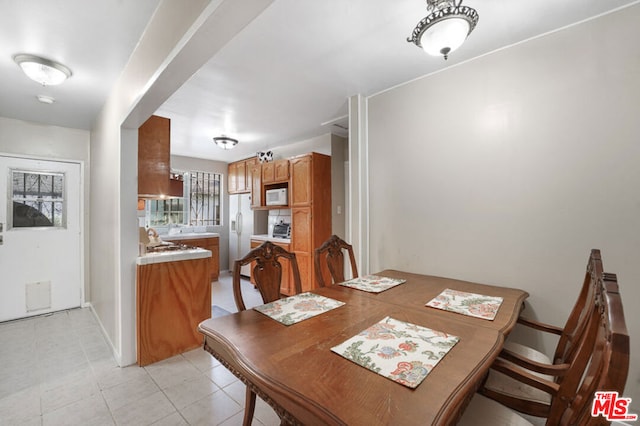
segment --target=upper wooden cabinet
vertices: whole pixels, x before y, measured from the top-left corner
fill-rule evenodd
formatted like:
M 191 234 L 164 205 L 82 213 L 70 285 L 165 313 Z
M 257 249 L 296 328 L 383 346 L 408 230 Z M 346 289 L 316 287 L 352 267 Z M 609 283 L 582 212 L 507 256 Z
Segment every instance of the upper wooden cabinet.
M 228 164 L 228 191 L 230 194 L 251 192 L 252 184 L 251 167 L 258 163 L 255 158 L 243 160 Z
M 177 181 L 172 185 L 170 165 L 170 119 L 152 115 L 138 130 L 138 193 L 140 198 L 158 198 L 162 196 L 182 197 L 182 181 Z
M 262 184 L 267 184 L 285 182 L 289 180 L 289 159 L 280 159 L 271 162 L 263 163 L 262 166 Z
M 290 160 L 291 178 L 289 201 L 291 207 L 296 207 L 307 206 L 311 203 L 312 197 L 312 155 L 306 155 L 295 157 Z
M 251 208 L 262 207 L 262 166 L 259 162 L 250 166 L 249 174 L 251 179 Z

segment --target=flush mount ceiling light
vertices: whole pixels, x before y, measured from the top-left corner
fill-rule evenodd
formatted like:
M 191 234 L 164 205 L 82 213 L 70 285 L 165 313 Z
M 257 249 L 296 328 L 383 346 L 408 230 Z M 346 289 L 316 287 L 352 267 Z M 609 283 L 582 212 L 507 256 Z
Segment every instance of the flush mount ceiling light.
M 72 75 L 72 74 L 69 68 L 57 62 L 37 56 L 26 54 L 19 54 L 14 56 L 14 60 L 28 77 L 44 86 L 57 85 L 63 82 Z
M 217 146 L 223 149 L 228 150 L 233 148 L 238 144 L 238 140 L 231 138 L 227 137 L 223 135 L 223 136 L 218 137 L 214 137 L 213 139 Z
M 406 38 L 408 42 L 412 42 L 429 54 L 435 56 L 442 55 L 446 61 L 449 54 L 461 46 L 478 22 L 479 16 L 475 9 L 461 5 L 462 0 L 427 0 L 427 10 L 431 13 L 420 21 L 413 31 L 411 37 Z
M 39 102 L 46 104 L 52 104 L 56 101 L 55 100 L 53 97 L 44 95 L 37 95 L 36 97 Z

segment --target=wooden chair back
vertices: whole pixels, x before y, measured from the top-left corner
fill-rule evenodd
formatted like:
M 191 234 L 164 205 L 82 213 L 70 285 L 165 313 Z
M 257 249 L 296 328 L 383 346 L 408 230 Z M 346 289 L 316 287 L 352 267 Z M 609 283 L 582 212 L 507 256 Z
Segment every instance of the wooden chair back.
M 343 250 L 346 250 L 349 256 L 351 269 L 353 278 L 358 278 L 358 272 L 352 246 L 341 239 L 337 235 L 332 235 L 328 240 L 323 243 L 320 247 L 316 249 L 314 255 L 315 271 L 318 283 L 321 287 L 325 287 L 325 281 L 322 272 L 322 261 L 324 260 L 334 283 L 345 281 L 344 268 L 345 263 Z
M 281 259 L 287 259 L 290 263 L 293 276 L 293 281 L 295 294 L 301 293 L 301 283 L 300 274 L 295 254 L 288 251 L 268 241 L 258 247 L 254 248 L 245 256 L 241 259 L 235 261 L 234 265 L 233 280 L 233 290 L 235 302 L 239 312 L 246 309 L 241 290 L 241 279 L 240 274 L 242 266 L 255 262 L 252 271 L 252 275 L 255 281 L 255 284 L 260 293 L 264 303 L 268 303 L 278 299 L 281 297 L 280 289 L 282 276 L 282 266 L 280 262 Z
M 592 248 L 587 265 L 582 288 L 577 300 L 568 318 L 558 342 L 553 359 L 554 364 L 570 363 L 575 356 L 581 340 L 586 329 L 592 313 L 596 306 L 596 301 L 603 277 L 603 268 L 600 250 Z
M 592 406 L 596 391 L 615 391 L 622 397 L 628 374 L 630 354 L 630 340 L 626 325 L 616 274 L 605 274 L 601 295 L 598 299 L 598 306 L 596 312 L 597 320 L 597 334 L 587 370 L 571 373 L 580 376 L 580 385 L 576 392 L 568 388 L 560 391 L 554 402 L 561 407 L 556 411 L 562 411 L 560 416 L 556 419 L 549 419 L 546 424 L 573 425 L 601 425 L 610 423 L 602 416 L 592 417 Z
M 599 280 L 595 304 L 597 309 L 592 310 L 574 359 L 560 383 L 553 382 L 539 377 L 499 357 L 490 368 L 518 378 L 522 382 L 551 394 L 551 404 L 546 414 L 546 426 L 571 426 L 578 425 L 585 426 L 609 424 L 604 417 L 592 417 L 591 412 L 595 391 L 614 391 L 621 395 L 625 387 L 629 365 L 630 344 L 620 295 L 615 274 L 603 274 L 603 278 Z

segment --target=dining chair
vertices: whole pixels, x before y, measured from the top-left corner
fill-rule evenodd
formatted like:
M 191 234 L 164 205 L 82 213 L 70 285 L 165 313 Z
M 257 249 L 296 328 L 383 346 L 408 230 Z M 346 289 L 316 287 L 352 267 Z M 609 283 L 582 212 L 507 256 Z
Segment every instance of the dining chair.
M 241 259 L 234 261 L 233 282 L 233 291 L 235 303 L 238 311 L 245 311 L 246 307 L 242 296 L 240 272 L 243 265 L 252 264 L 252 275 L 255 281 L 255 285 L 260 293 L 264 303 L 269 303 L 281 298 L 280 287 L 282 276 L 282 268 L 281 259 L 289 260 L 293 276 L 293 281 L 295 294 L 301 293 L 301 283 L 300 274 L 295 254 L 288 251 L 268 241 L 253 249 Z M 246 393 L 245 411 L 243 425 L 247 426 L 251 425 L 255 409 L 256 395 L 247 384 Z
M 591 312 L 584 338 L 581 342 L 580 357 L 581 361 L 573 364 L 566 372 L 565 378 L 560 384 L 540 378 L 513 364 L 499 359 L 492 367 L 513 375 L 518 375 L 532 385 L 551 394 L 551 401 L 547 414 L 544 418 L 546 425 L 562 426 L 577 425 L 585 426 L 609 424 L 601 415 L 592 416 L 592 409 L 596 391 L 616 392 L 622 396 L 628 375 L 630 351 L 630 342 L 623 311 L 622 302 L 615 274 L 606 274 L 596 301 L 597 308 Z M 476 394 L 464 412 L 458 424 L 462 426 L 506 425 L 527 426 L 535 424 L 527 418 L 499 403 L 480 394 Z M 601 410 L 606 412 L 606 399 Z
M 544 332 L 560 336 L 552 359 L 546 354 L 531 347 L 507 340 L 499 358 L 527 369 L 533 374 L 547 380 L 559 383 L 563 380 L 566 372 L 576 359 L 581 342 L 584 337 L 589 318 L 596 305 L 596 299 L 604 274 L 600 251 L 594 248 L 590 254 L 581 290 L 564 327 L 562 328 L 522 317 L 517 320 L 519 324 Z M 546 415 L 550 402 L 550 395 L 510 375 L 491 370 L 480 391 L 484 395 L 521 412 L 537 416 Z
M 324 260 L 334 283 L 345 282 L 344 267 L 344 255 L 343 250 L 346 250 L 349 256 L 352 274 L 352 278 L 358 278 L 358 272 L 352 245 L 347 243 L 336 235 L 332 235 L 329 239 L 324 242 L 320 247 L 316 249 L 314 255 L 315 271 L 318 283 L 322 287 L 326 286 L 323 275 L 322 260 Z

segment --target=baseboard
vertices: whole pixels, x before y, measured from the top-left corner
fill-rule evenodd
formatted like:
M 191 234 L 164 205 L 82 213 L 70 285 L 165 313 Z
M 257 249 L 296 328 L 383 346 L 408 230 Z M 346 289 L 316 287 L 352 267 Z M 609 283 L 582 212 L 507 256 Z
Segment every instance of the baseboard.
M 97 315 L 93 306 L 90 302 L 86 302 L 82 304 L 82 308 L 89 308 L 92 314 L 96 320 L 100 328 L 102 334 L 111 350 L 115 360 L 118 366 L 123 367 L 122 358 L 121 354 L 113 344 L 103 324 L 100 320 L 99 316 Z

